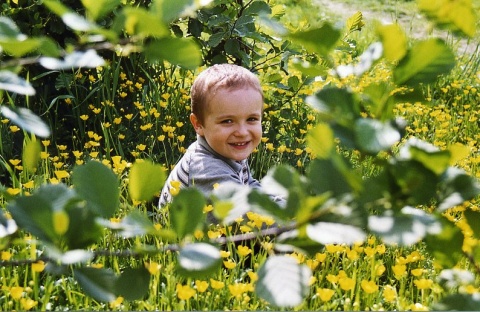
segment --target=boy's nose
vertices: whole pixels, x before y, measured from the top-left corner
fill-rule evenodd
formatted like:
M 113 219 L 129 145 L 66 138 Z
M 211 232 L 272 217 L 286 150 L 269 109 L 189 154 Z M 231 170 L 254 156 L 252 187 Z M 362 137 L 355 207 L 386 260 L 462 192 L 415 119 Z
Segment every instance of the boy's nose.
M 235 135 L 239 136 L 243 136 L 248 134 L 248 126 L 244 124 L 239 124 L 236 129 L 235 134 Z

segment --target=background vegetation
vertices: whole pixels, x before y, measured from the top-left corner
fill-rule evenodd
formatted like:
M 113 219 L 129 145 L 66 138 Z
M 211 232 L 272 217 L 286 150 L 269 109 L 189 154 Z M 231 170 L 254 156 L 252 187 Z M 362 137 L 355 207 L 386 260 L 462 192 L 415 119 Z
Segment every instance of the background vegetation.
M 367 209 L 371 215 L 382 216 L 386 206 L 417 206 L 418 211 L 434 213 L 442 199 L 432 202 L 409 188 L 427 175 L 433 182 L 450 164 L 465 171 L 469 177 L 477 177 L 478 149 L 479 52 L 477 32 L 469 38 L 478 44 L 473 51 L 454 53 L 455 66 L 446 70 L 450 60 L 437 64 L 436 79 L 425 85 L 396 77 L 395 83 L 416 89 L 420 95 L 377 101 L 357 100 L 367 95 L 376 100 L 374 93 L 394 94 L 402 91 L 390 87 L 396 61 L 375 59 L 363 74 L 341 76 L 340 67 L 348 70 L 381 34 L 374 21 L 357 14 L 341 19 L 309 1 L 241 2 L 215 1 L 213 6 L 202 8 L 190 17 L 162 16 L 169 29 L 145 29 L 132 20 L 148 18 L 145 9 L 162 11 L 148 1 L 122 1 L 114 4 L 129 9 L 124 25 L 117 10 L 94 14 L 90 1 L 62 1 L 71 10 L 96 22 L 100 29 L 81 31 L 64 21 L 65 8 L 49 0 L 45 6 L 33 1 L 8 1 L 2 4 L 2 17 L 9 17 L 28 38 L 43 38 L 33 44 L 35 48 L 24 53 L 8 44 L 8 22 L 2 21 L 2 69 L 18 73 L 36 90 L 35 96 L 25 96 L 6 87 L 2 94 L 2 106 L 29 108 L 47 124 L 52 133 L 42 138 L 40 123 L 31 129 L 25 120 L 4 112 L 0 127 L 2 206 L 0 289 L 0 306 L 6 310 L 49 310 L 82 309 L 96 310 L 271 309 L 292 306 L 296 309 L 345 310 L 419 310 L 451 308 L 478 310 L 479 277 L 478 266 L 478 230 L 471 226 L 477 220 L 476 187 L 466 177 L 456 190 L 461 202 L 436 213 L 455 226 L 445 226 L 436 248 L 429 248 L 427 234 L 408 229 L 401 237 L 410 243 L 389 245 L 388 235 L 375 229 L 361 240 L 344 238 L 345 243 L 329 242 L 325 232 L 297 240 L 279 239 L 254 235 L 254 239 L 239 238 L 235 243 L 221 244 L 220 261 L 203 250 L 185 250 L 184 242 L 220 242 L 231 235 L 231 228 L 222 224 L 203 227 L 183 223 L 186 215 L 159 211 L 153 199 L 137 189 L 158 188 L 163 175 L 153 163 L 170 170 L 195 137 L 189 123 L 189 88 L 196 73 L 208 64 L 229 61 L 255 70 L 263 82 L 265 94 L 264 133 L 261 145 L 249 161 L 256 177 L 272 176 L 285 185 L 285 175 L 293 181 L 288 188 L 310 212 L 293 205 L 294 216 L 281 215 L 271 207 L 268 211 L 274 217 L 252 212 L 234 221 L 240 234 L 255 234 L 274 222 L 321 211 L 322 217 L 350 235 L 352 223 L 363 229 L 367 214 L 352 215 L 347 223 L 339 208 L 352 205 L 347 196 L 359 177 L 371 184 L 372 198 L 357 195 L 356 200 L 376 203 Z M 390 135 L 379 135 L 389 143 L 365 140 L 348 147 L 351 120 L 341 120 L 347 113 L 384 121 L 394 117 L 403 117 L 407 125 L 393 124 L 393 133 L 402 132 L 402 140 L 390 143 Z M 440 151 L 427 151 L 401 170 L 412 168 L 412 178 L 396 173 L 402 191 L 380 188 L 382 173 L 389 160 L 402 162 L 394 156 L 411 136 L 432 144 Z M 56 56 L 48 36 L 66 53 L 93 47 L 107 63 L 75 69 L 55 68 L 47 70 L 38 64 L 37 53 Z M 289 258 L 275 267 L 276 274 L 305 269 L 311 273 L 306 281 L 294 274 L 285 280 L 305 287 L 288 294 L 287 302 L 282 302 L 263 263 L 279 250 Z M 324 138 L 312 144 L 312 137 L 325 138 L 331 133 L 320 125 L 333 121 L 337 147 L 333 149 L 352 166 L 339 173 L 339 168 L 320 161 L 330 142 Z M 78 197 L 92 205 L 94 213 L 85 217 L 69 206 L 68 217 L 43 203 L 61 198 L 75 206 Z M 391 16 L 399 18 L 418 4 L 428 7 L 428 1 L 374 1 Z M 179 41 L 166 41 L 157 47 L 154 39 L 170 37 L 201 46 L 197 54 L 179 49 Z M 328 41 L 315 45 L 307 39 L 314 34 L 339 38 L 328 47 Z M 192 204 L 195 193 L 180 194 L 177 209 Z M 321 209 L 331 208 L 323 194 L 333 192 L 337 211 L 330 213 Z M 206 272 L 176 264 L 185 256 Z M 340 31 L 325 29 L 326 21 L 340 22 Z M 429 230 L 427 216 L 421 214 L 420 232 Z M 336 176 L 345 180 L 324 186 L 321 181 Z M 197 211 L 213 210 L 199 198 Z M 466 29 L 449 28 L 449 39 Z M 376 186 L 391 197 L 376 198 Z M 98 34 L 111 39 L 100 43 L 91 38 Z M 112 193 L 92 199 L 99 188 Z M 300 174 L 313 181 L 314 187 L 303 183 Z M 420 185 L 419 192 L 427 192 L 433 184 Z M 418 221 L 401 215 L 396 219 L 414 223 Z M 273 174 L 269 169 L 280 164 L 286 165 Z M 12 230 L 12 217 L 21 228 Z M 405 47 L 416 47 L 414 38 Z M 134 178 L 137 169 L 143 183 Z M 282 245 L 293 245 L 294 249 L 281 249 Z M 279 33 L 291 40 L 278 40 Z M 73 196 L 67 186 L 79 191 Z M 333 111 L 344 103 L 343 111 Z M 138 159 L 149 160 L 138 166 Z M 102 216 L 103 223 L 92 222 Z M 335 164 L 342 161 L 331 155 Z M 473 2 L 473 12 L 480 4 Z

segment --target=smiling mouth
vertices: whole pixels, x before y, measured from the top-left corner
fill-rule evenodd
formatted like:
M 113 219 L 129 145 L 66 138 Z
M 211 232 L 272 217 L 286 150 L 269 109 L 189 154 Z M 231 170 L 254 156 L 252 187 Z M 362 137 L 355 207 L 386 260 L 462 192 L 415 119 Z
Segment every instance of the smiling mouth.
M 248 144 L 250 142 L 241 142 L 239 143 L 230 143 L 231 145 L 236 146 L 244 146 Z

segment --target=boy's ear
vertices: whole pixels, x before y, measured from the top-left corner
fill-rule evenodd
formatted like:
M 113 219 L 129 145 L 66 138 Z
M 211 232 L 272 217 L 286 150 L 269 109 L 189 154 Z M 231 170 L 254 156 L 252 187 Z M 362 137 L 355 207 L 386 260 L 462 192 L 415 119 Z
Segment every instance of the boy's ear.
M 203 127 L 200 122 L 196 115 L 192 113 L 190 115 L 190 121 L 193 126 L 196 133 L 202 136 L 203 136 Z

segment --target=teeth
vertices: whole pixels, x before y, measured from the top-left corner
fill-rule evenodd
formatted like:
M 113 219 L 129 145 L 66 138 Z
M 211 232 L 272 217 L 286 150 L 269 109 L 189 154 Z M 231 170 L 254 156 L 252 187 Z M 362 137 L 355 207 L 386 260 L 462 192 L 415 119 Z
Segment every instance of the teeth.
M 245 143 L 233 143 L 233 145 L 238 146 L 243 146 L 247 144 Z

